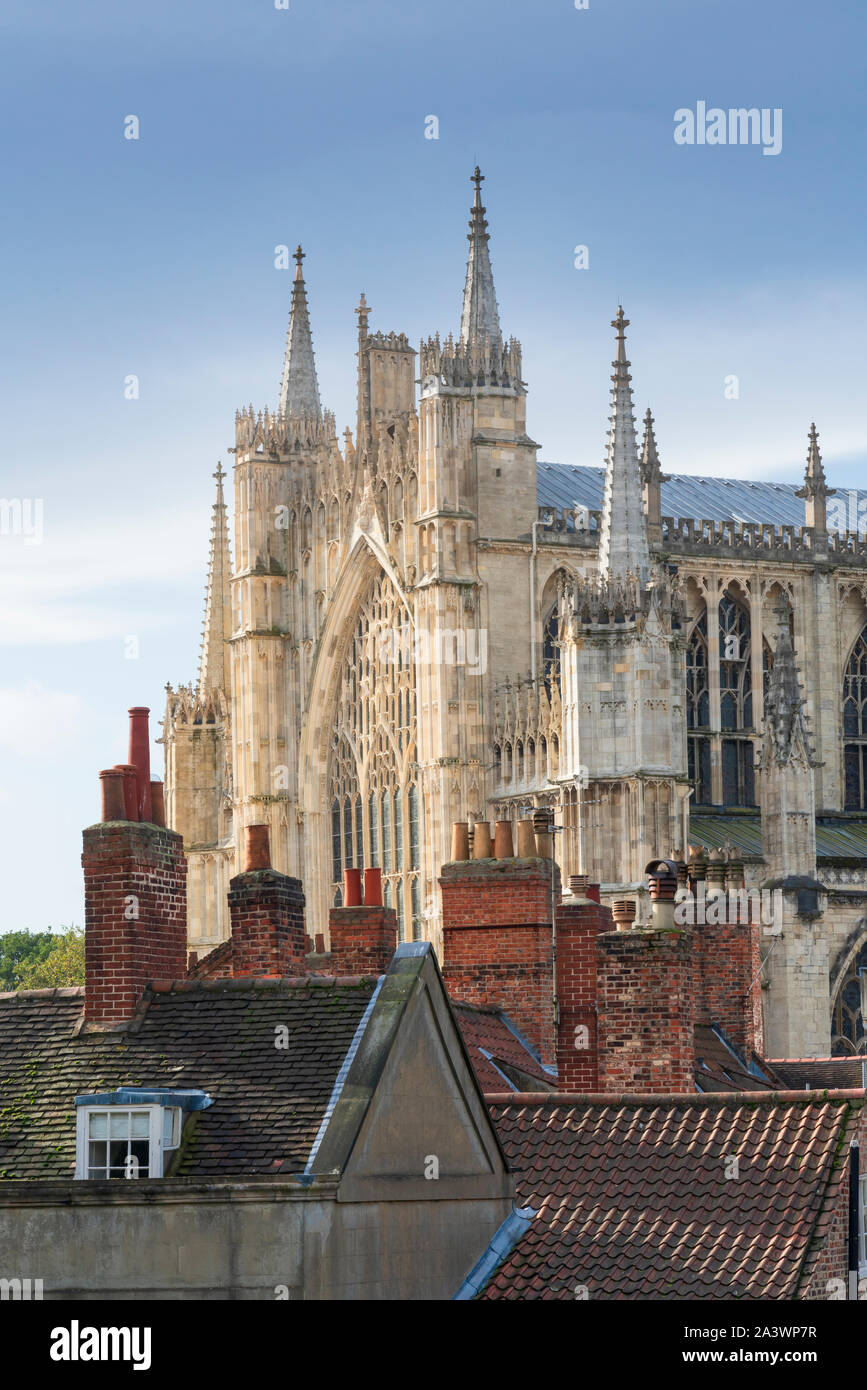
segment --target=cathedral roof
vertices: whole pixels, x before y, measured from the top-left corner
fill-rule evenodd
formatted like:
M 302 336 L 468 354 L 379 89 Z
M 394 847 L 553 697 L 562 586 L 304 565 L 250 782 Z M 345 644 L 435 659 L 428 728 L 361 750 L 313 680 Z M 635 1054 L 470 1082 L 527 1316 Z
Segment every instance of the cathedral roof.
M 700 844 L 709 849 L 718 849 L 729 843 L 740 852 L 758 860 L 762 854 L 761 818 L 759 812 L 725 811 L 708 808 L 694 808 L 690 817 L 690 844 Z M 822 861 L 851 861 L 861 863 L 867 856 L 867 818 L 854 815 L 837 814 L 816 817 L 817 856 L 821 866 Z
M 805 526 L 805 502 L 797 496 L 798 484 L 717 478 L 684 474 L 664 475 L 661 487 L 661 515 L 685 519 L 706 519 L 718 522 L 736 520 L 752 523 Z M 538 468 L 538 502 L 540 506 L 571 508 L 578 504 L 593 510 L 602 509 L 605 469 L 597 467 L 540 462 Z M 838 490 L 839 507 L 828 504 L 828 529 L 843 531 L 848 526 L 847 518 L 854 509 L 862 519 L 867 513 L 867 489 Z

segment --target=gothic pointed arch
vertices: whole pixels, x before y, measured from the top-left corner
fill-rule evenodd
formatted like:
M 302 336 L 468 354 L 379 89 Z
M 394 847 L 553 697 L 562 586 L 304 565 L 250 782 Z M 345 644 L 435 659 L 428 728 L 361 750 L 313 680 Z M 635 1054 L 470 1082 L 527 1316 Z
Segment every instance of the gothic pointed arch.
M 831 1016 L 832 1056 L 842 1056 L 867 1054 L 867 1020 L 864 1015 L 864 978 L 867 973 L 867 940 L 862 935 L 860 948 L 853 953 L 842 971 L 832 1002 Z

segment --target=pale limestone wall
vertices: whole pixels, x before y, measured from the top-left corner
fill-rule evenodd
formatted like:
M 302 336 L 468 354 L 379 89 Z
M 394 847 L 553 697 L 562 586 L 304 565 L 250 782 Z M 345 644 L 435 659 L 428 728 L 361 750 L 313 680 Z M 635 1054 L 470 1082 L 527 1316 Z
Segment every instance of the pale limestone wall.
M 269 1193 L 264 1184 L 213 1181 L 184 1184 L 168 1180 L 160 1185 L 136 1184 L 136 1194 L 116 1193 L 103 1204 L 94 1203 L 90 1184 L 18 1184 L 29 1189 L 21 1202 L 4 1193 L 0 1202 L 0 1238 L 4 1276 L 42 1278 L 45 1300 L 258 1299 L 275 1302 L 277 1288 L 288 1300 L 376 1300 L 451 1299 L 511 1209 L 510 1199 L 395 1201 L 342 1203 L 332 1196 L 300 1195 L 286 1184 Z

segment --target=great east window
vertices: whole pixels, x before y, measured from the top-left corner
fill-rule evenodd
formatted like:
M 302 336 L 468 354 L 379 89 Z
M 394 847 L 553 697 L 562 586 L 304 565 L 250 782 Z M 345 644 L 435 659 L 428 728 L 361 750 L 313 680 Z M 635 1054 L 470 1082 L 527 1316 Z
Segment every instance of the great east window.
M 382 571 L 370 584 L 362 602 L 341 675 L 337 722 L 330 751 L 329 794 L 331 821 L 331 901 L 336 907 L 343 903 L 343 876 L 346 868 L 380 867 L 383 872 L 383 902 L 397 913 L 399 940 L 421 939 L 423 923 L 421 872 L 422 811 L 417 779 L 416 748 L 416 698 L 414 678 L 412 631 L 408 614 L 389 579 Z

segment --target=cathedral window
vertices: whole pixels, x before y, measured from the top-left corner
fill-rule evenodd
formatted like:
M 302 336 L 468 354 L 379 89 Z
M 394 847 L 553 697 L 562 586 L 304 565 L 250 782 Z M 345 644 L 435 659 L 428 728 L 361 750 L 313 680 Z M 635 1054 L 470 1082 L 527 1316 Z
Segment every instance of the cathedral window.
M 395 858 L 395 870 L 400 871 L 403 867 L 403 827 L 402 804 L 402 792 L 397 788 L 394 792 L 394 836 Z
M 557 603 L 550 610 L 543 627 L 543 675 L 547 694 L 550 700 L 553 687 L 561 691 L 561 660 L 559 640 L 559 616 Z
M 748 730 L 752 728 L 752 685 L 750 651 L 750 622 L 746 611 L 728 595 L 724 595 L 719 606 L 720 711 L 722 731 Z
M 416 780 L 414 671 L 399 642 L 396 655 L 393 636 L 409 623 L 406 611 L 389 579 L 382 571 L 371 581 L 359 609 L 352 638 L 348 642 L 339 685 L 329 763 L 329 802 L 332 808 L 331 901 L 338 902 L 344 870 L 372 866 L 382 867 L 384 902 L 398 913 L 401 941 L 407 931 L 421 930 L 422 918 L 415 908 L 420 894 L 424 839 L 421 798 Z
M 371 866 L 380 867 L 379 844 L 379 827 L 378 804 L 376 796 L 372 793 L 369 800 L 369 843 L 370 847 L 369 856 Z
M 865 945 L 854 959 L 837 993 L 832 1010 L 832 1055 L 837 1056 L 864 1054 L 867 1050 L 867 1038 L 862 1010 L 862 976 L 867 970 L 867 945 Z
M 846 810 L 867 810 L 867 628 L 858 639 L 847 664 L 843 685 L 843 716 L 845 795 L 844 804 Z
M 688 774 L 694 785 L 693 805 L 701 806 L 714 805 L 713 771 L 714 759 L 718 760 L 720 783 L 719 798 L 723 806 L 753 806 L 755 802 L 751 629 L 749 613 L 743 605 L 726 592 L 720 602 L 718 612 L 718 675 L 711 670 L 708 613 L 705 609 L 693 625 L 687 644 L 686 663 L 686 714 L 688 749 Z M 719 695 L 719 729 L 712 727 L 712 693 L 716 689 Z
M 342 879 L 341 825 L 341 814 L 339 802 L 335 801 L 332 806 L 332 879 L 339 884 Z

